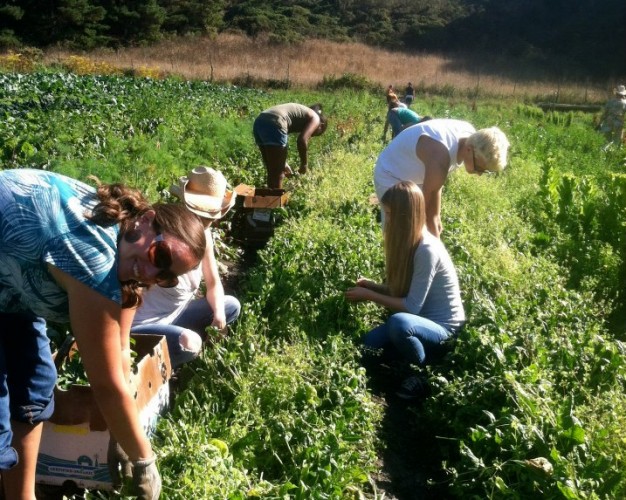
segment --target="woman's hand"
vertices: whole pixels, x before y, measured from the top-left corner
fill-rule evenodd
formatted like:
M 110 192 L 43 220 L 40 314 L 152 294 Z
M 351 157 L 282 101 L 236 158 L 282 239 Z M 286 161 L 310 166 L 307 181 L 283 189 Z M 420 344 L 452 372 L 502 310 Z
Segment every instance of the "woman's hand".
M 226 320 L 224 312 L 222 307 L 221 315 L 217 313 L 219 312 L 214 312 L 213 322 L 212 320 L 211 326 L 216 328 L 220 330 L 224 329 L 226 326 Z
M 356 286 L 347 290 L 345 293 L 345 296 L 348 301 L 355 302 L 359 302 L 364 301 L 371 300 L 372 291 L 364 287 L 360 286 Z
M 291 177 L 294 175 L 293 171 L 290 166 L 286 163 L 284 168 L 283 172 L 286 177 Z
M 377 284 L 373 281 L 367 278 L 363 277 L 359 277 L 356 282 L 356 286 L 366 288 L 373 289 Z

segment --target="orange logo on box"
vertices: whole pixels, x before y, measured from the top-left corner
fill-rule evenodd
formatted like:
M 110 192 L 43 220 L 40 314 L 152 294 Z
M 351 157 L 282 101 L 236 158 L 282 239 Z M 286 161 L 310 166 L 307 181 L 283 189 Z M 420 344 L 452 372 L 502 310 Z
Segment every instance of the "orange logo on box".
M 64 425 L 53 425 L 53 431 L 57 433 L 66 434 L 85 435 L 90 432 L 87 427 Z

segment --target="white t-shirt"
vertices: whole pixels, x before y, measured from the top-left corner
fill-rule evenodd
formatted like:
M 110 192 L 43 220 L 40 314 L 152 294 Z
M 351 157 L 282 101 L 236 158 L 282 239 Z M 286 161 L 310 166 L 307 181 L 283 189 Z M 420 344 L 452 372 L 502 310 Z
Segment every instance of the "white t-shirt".
M 449 153 L 449 173 L 461 165 L 456 163 L 460 139 L 468 137 L 477 130 L 469 123 L 461 120 L 445 119 L 434 119 L 408 127 L 395 137 L 381 153 L 377 160 L 374 171 L 374 181 L 376 193 L 380 201 L 386 190 L 401 181 L 410 180 L 422 187 L 425 175 L 425 165 L 418 157 L 416 153 L 417 141 L 423 136 L 430 137 L 445 146 Z
M 142 293 L 143 303 L 137 310 L 133 322 L 133 326 L 148 324 L 169 324 L 177 317 L 190 300 L 197 298 L 196 294 L 200 285 L 202 278 L 202 267 L 200 263 L 196 268 L 183 275 L 178 277 L 178 285 L 171 288 L 164 288 L 157 286 L 152 286 Z

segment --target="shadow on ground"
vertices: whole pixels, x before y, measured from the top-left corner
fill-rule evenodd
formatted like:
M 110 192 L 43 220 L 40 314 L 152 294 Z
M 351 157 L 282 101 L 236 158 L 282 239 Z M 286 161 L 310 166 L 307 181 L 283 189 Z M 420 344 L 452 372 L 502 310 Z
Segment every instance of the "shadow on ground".
M 418 416 L 424 400 L 407 401 L 395 395 L 405 378 L 413 373 L 408 365 L 396 360 L 386 360 L 380 357 L 373 358 L 366 355 L 362 361 L 367 371 L 369 388 L 373 396 L 384 408 L 384 415 L 380 430 L 381 449 L 379 453 L 379 473 L 375 477 L 375 484 L 380 496 L 384 493 L 384 498 L 390 500 L 440 500 L 444 498 L 441 492 L 433 491 L 427 483 L 427 477 L 425 473 L 425 465 L 431 457 L 438 456 L 432 436 L 424 436 L 424 429 L 419 429 Z

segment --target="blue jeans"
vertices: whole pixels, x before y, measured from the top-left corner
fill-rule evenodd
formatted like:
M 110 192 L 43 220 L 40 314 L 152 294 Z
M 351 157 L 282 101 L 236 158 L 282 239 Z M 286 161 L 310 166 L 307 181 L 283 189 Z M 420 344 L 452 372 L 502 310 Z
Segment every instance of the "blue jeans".
M 53 391 L 56 381 L 56 371 L 51 353 L 49 340 L 46 334 L 46 322 L 32 313 L 0 313 L 0 469 L 8 469 L 17 463 L 17 454 L 11 446 L 12 437 L 11 420 L 27 423 L 34 425 L 49 419 L 54 411 Z
M 275 116 L 261 113 L 255 120 L 253 126 L 253 134 L 257 146 L 276 146 L 287 147 L 288 141 L 288 134 L 277 125 Z
M 435 353 L 440 352 L 440 344 L 452 336 L 454 332 L 430 320 L 417 315 L 402 312 L 394 314 L 383 324 L 368 332 L 363 338 L 363 344 L 367 347 L 374 349 L 384 348 L 390 345 L 396 348 L 399 353 L 411 363 L 421 366 L 425 365 Z
M 168 347 L 172 368 L 176 368 L 196 358 L 199 354 L 202 342 L 206 339 L 206 329 L 213 322 L 213 312 L 205 298 L 191 300 L 175 320 L 171 323 L 159 323 L 138 325 L 131 328 L 131 334 L 149 334 L 165 336 Z M 235 297 L 226 295 L 224 299 L 225 307 L 226 323 L 230 324 L 239 317 L 241 305 Z M 181 337 L 186 334 L 191 337 L 195 337 L 197 341 L 191 343 L 198 346 L 198 349 L 188 349 L 181 345 Z
M 397 113 L 392 111 L 388 111 L 388 120 L 392 130 L 392 138 L 397 136 L 403 129 L 403 125 Z

